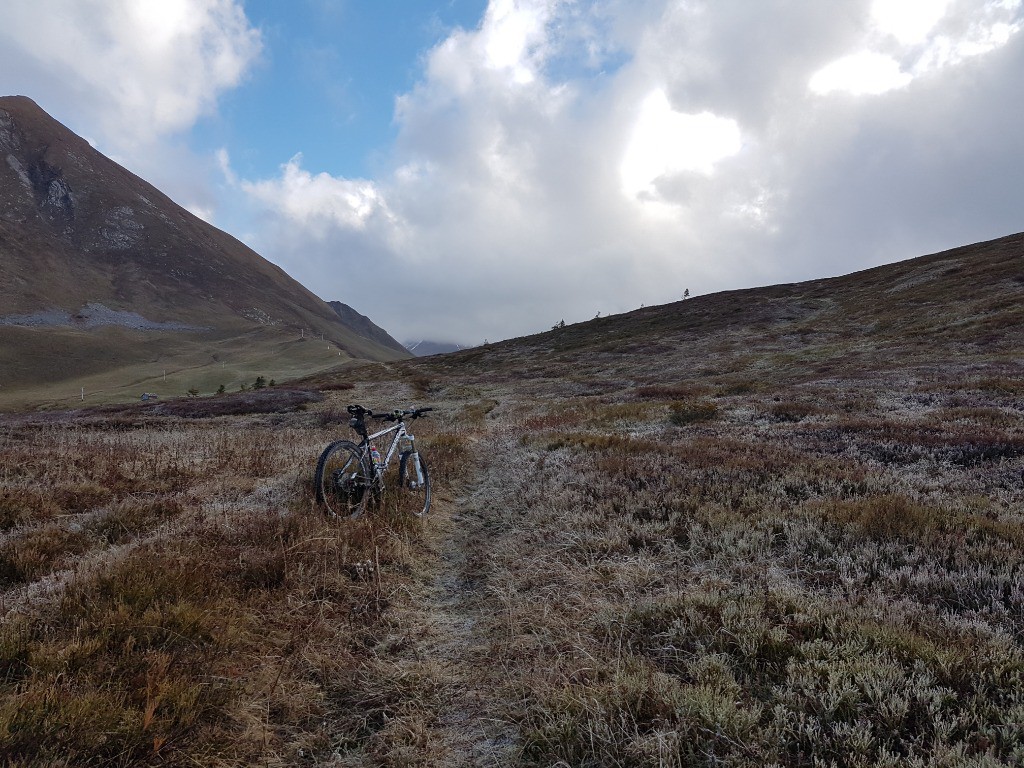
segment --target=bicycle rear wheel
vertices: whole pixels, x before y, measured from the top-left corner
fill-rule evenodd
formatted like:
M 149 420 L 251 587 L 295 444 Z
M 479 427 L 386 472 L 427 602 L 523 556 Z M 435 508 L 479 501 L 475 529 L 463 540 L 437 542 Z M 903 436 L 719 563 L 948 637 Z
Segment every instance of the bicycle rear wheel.
M 315 474 L 316 500 L 329 516 L 357 517 L 365 511 L 366 505 L 371 494 L 370 490 L 373 480 L 372 466 L 366 452 L 352 441 L 340 440 L 328 445 L 319 458 Z
M 425 515 L 429 510 L 431 501 L 430 480 L 425 460 L 421 451 L 408 451 L 400 454 L 399 475 L 398 506 L 400 511 L 407 512 L 419 517 Z

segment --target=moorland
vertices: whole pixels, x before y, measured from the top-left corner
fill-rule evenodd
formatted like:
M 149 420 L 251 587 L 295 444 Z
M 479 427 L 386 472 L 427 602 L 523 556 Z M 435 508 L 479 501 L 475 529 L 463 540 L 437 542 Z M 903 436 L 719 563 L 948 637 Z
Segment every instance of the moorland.
M 703 296 L 447 355 L 411 360 L 364 362 L 264 390 L 165 402 L 0 416 L 0 753 L 12 765 L 782 765 L 1017 765 L 1024 761 L 1024 395 L 1024 237 L 1019 235 L 830 280 Z M 317 455 L 327 441 L 348 435 L 344 407 L 351 402 L 374 408 L 430 404 L 436 411 L 414 427 L 434 480 L 434 507 L 423 521 L 397 515 L 387 501 L 359 520 L 328 519 L 315 508 L 311 479 Z

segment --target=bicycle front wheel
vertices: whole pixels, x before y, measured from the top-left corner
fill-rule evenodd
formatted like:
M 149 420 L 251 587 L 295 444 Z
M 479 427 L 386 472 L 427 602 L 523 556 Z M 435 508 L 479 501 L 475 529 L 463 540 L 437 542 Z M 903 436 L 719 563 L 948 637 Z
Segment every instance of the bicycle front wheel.
M 373 480 L 372 468 L 366 452 L 353 442 L 341 439 L 328 445 L 319 458 L 315 474 L 316 500 L 329 516 L 339 516 L 357 517 L 363 513 L 370 495 L 370 490 Z
M 400 511 L 407 512 L 419 517 L 425 515 L 430 507 L 431 497 L 429 473 L 421 451 L 408 451 L 400 454 L 398 504 Z

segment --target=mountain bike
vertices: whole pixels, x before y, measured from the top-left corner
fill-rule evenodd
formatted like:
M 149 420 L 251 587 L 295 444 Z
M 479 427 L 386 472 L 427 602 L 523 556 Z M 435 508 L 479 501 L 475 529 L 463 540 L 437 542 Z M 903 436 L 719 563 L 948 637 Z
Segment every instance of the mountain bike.
M 423 416 L 433 408 L 422 408 L 378 414 L 359 405 L 348 405 L 347 410 L 351 417 L 349 425 L 362 438 L 358 444 L 348 440 L 334 441 L 325 448 L 318 460 L 315 473 L 316 499 L 330 516 L 358 517 L 365 512 L 371 498 L 381 498 L 388 486 L 398 486 L 394 496 L 400 511 L 422 516 L 428 512 L 431 500 L 429 475 L 423 455 L 416 448 L 414 436 L 407 431 L 405 419 L 414 420 Z M 390 427 L 369 435 L 366 418 L 396 422 Z M 373 442 L 391 433 L 395 434 L 385 455 L 381 453 Z M 399 458 L 396 483 L 393 474 L 388 475 L 388 468 L 396 452 Z

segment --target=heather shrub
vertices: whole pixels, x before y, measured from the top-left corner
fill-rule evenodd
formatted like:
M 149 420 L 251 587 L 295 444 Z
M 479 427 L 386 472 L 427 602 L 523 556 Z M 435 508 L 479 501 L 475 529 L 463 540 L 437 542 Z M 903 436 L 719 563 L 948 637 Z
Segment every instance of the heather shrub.
M 669 410 L 669 422 L 677 426 L 686 426 L 691 424 L 713 420 L 718 416 L 718 408 L 713 402 L 701 400 L 693 401 L 676 401 L 671 404 Z

